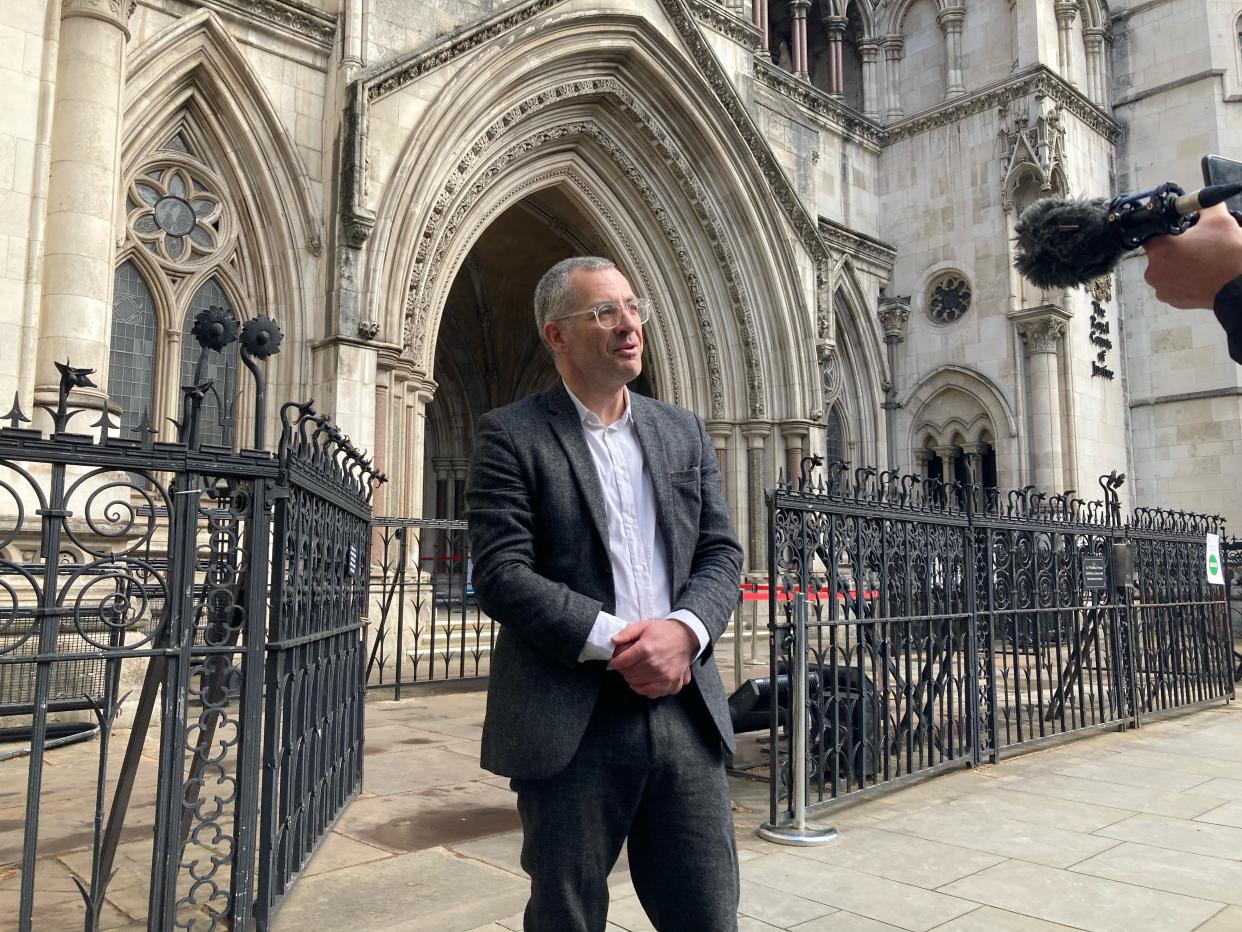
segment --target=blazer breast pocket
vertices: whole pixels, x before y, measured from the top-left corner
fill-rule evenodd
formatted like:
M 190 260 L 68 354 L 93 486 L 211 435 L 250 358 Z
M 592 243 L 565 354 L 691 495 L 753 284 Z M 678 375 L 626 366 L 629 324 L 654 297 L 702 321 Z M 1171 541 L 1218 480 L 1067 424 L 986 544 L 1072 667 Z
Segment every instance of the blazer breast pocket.
M 692 484 L 696 485 L 699 483 L 700 475 L 699 467 L 694 466 L 687 469 L 677 470 L 669 472 L 669 479 L 671 483 L 675 485 L 682 484 Z

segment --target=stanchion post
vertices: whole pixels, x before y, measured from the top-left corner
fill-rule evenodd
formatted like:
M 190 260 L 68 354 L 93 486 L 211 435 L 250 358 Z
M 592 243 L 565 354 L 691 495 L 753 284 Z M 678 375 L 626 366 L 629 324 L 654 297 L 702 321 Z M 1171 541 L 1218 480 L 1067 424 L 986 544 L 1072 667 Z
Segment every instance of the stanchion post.
M 775 843 L 793 846 L 817 846 L 834 842 L 839 835 L 834 827 L 809 827 L 806 822 L 807 769 L 806 765 L 808 721 L 807 708 L 807 682 L 808 678 L 806 617 L 807 613 L 806 592 L 801 589 L 793 594 L 795 601 L 795 635 L 792 650 L 792 670 L 790 727 L 793 731 L 791 744 L 792 764 L 791 771 L 792 819 L 790 824 L 763 823 L 757 830 L 759 837 Z M 776 763 L 776 749 L 773 747 L 773 762 Z M 778 695 L 774 692 L 774 702 Z

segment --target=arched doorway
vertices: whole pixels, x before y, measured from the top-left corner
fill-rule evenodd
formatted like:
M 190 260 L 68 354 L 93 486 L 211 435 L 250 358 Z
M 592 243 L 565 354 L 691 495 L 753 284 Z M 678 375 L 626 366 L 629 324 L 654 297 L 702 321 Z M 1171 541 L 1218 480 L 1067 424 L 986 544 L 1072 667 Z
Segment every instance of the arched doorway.
M 533 318 L 532 297 L 539 278 L 552 264 L 573 255 L 600 255 L 615 259 L 624 272 L 626 261 L 614 255 L 594 224 L 564 192 L 554 186 L 525 197 L 496 217 L 470 248 L 449 289 L 435 345 L 433 378 L 438 387 L 427 411 L 422 515 L 454 519 L 463 517 L 464 485 L 477 422 L 484 413 L 551 386 L 558 379 L 551 357 L 543 346 Z M 647 358 L 643 374 L 630 385 L 631 390 L 654 396 L 652 364 Z M 642 290 L 638 278 L 631 275 L 637 289 Z

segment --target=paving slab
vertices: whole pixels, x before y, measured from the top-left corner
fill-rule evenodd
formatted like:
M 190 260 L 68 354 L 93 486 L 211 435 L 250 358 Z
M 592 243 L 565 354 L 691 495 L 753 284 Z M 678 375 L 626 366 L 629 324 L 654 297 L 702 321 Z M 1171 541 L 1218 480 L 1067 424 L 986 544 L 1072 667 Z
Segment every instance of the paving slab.
M 431 787 L 420 791 L 359 799 L 349 805 L 338 821 L 334 831 L 366 844 L 396 853 L 415 851 L 510 831 L 520 826 L 512 792 L 480 781 Z
M 743 879 L 740 888 L 739 916 L 750 917 L 781 929 L 794 928 L 806 922 L 840 912 L 836 908 L 820 902 L 791 894 Z
M 976 904 L 955 897 L 840 867 L 825 864 L 783 853 L 778 853 L 741 864 L 741 875 L 743 879 L 825 904 L 872 919 L 917 932 L 923 932 L 975 908 Z
M 1114 756 L 1096 760 L 1077 760 L 1055 765 L 1052 771 L 1066 776 L 1098 781 L 1111 785 L 1138 787 L 1173 792 L 1179 792 L 1198 787 L 1204 795 L 1215 797 L 1222 795 L 1211 790 L 1211 786 L 1217 780 L 1198 774 L 1190 774 L 1173 770 L 1156 770 L 1131 765 L 1117 761 Z M 1237 785 L 1242 790 L 1242 782 Z
M 1001 862 L 1003 857 L 920 837 L 912 837 L 898 832 L 863 827 L 848 830 L 833 844 L 820 847 L 788 848 L 788 854 L 928 889 L 933 889 Z
M 1193 818 L 1219 805 L 1227 800 L 1203 794 L 1184 792 L 1169 792 L 1138 787 L 1110 784 L 1095 780 L 1064 776 L 1056 773 L 1044 772 L 1026 776 L 1012 783 L 1006 784 L 1009 788 L 1036 795 L 1092 803 L 1100 805 L 1170 816 L 1181 819 Z
M 527 897 L 528 886 L 522 879 L 488 865 L 434 848 L 382 860 L 360 867 L 302 878 L 279 912 L 278 924 L 281 929 L 356 929 L 374 932 L 465 932 L 521 908 Z
M 954 804 L 962 811 L 1004 817 L 1054 828 L 1072 827 L 1075 831 L 1088 832 L 1121 821 L 1133 814 L 1130 810 L 1101 805 L 1032 794 L 1004 786 L 993 788 L 982 788 L 972 795 L 959 800 Z
M 934 932 L 1075 932 L 1071 927 L 989 906 L 982 907 L 938 927 Z
M 1020 820 L 982 810 L 978 807 L 953 805 L 908 814 L 897 812 L 879 825 L 887 831 L 945 843 L 1006 858 L 1018 858 L 1055 867 L 1065 867 L 1094 855 L 1113 846 L 1116 842 L 1087 833 Z
M 1215 808 L 1196 817 L 1196 821 L 1205 822 L 1242 828 L 1242 801 L 1232 801 Z
M 1242 907 L 1228 906 L 1199 927 L 1195 932 L 1239 932 L 1242 928 Z
M 1242 829 L 1196 821 L 1176 819 L 1144 813 L 1139 813 L 1126 820 L 1101 829 L 1095 834 L 1177 851 L 1242 861 Z
M 841 910 L 829 916 L 791 927 L 795 932 L 904 932 L 901 928 Z
M 1189 932 L 1221 910 L 1223 903 L 1158 891 L 1027 862 L 1009 861 L 943 887 L 942 892 L 1036 918 L 1094 932 Z
M 1144 887 L 1242 906 L 1242 863 L 1222 857 L 1214 857 L 1171 850 L 1144 844 L 1124 843 L 1073 866 L 1072 871 L 1130 883 Z

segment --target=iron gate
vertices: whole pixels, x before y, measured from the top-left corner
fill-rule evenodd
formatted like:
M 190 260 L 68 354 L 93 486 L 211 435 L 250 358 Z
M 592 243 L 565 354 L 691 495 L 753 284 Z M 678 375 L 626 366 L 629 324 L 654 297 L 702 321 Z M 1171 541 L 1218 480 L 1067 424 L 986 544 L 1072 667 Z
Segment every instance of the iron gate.
M 401 699 L 403 687 L 440 682 L 472 680 L 488 676 L 497 630 L 496 621 L 483 614 L 473 596 L 467 522 L 460 520 L 375 517 L 373 523 L 375 561 L 372 581 L 370 641 L 365 676 L 371 689 L 392 689 L 394 699 Z
M 68 404 L 72 389 L 92 386 L 90 371 L 63 366 L 57 405 L 41 405 L 52 419 L 51 435 L 19 426 L 29 421 L 15 402 L 0 436 L 0 710 L 28 721 L 30 737 L 21 856 L 11 867 L 20 875 L 19 930 L 39 929 L 40 875 L 57 867 L 40 856 L 40 807 L 56 790 L 44 783 L 49 713 L 90 709 L 100 727 L 95 780 L 80 788 L 92 811 L 88 863 L 71 874 L 83 900 L 83 928 L 96 930 L 122 842 L 122 832 L 135 794 L 151 790 L 139 781 L 150 725 L 159 723 L 152 844 L 134 844 L 150 856 L 147 925 L 150 930 L 267 928 L 279 902 L 336 816 L 360 787 L 363 702 L 361 619 L 365 612 L 371 493 L 383 478 L 331 421 L 308 405 L 284 405 L 277 454 L 264 450 L 265 385 L 260 362 L 278 349 L 281 331 L 266 317 L 246 322 L 240 333 L 240 357 L 252 376 L 254 447 L 237 452 L 200 443 L 208 358 L 238 340 L 236 323 L 215 308 L 200 313 L 192 330 L 200 346 L 194 377 L 185 389 L 175 441 L 160 442 L 145 415 L 135 438 L 119 437 L 106 409 L 94 424 L 95 434 L 72 433 L 68 422 L 86 412 Z M 146 664 L 129 739 L 119 767 L 110 755 L 111 732 L 125 697 L 119 695 L 122 667 Z
M 1221 532 L 1222 518 L 1140 508 L 1122 522 L 1118 474 L 1100 478 L 1102 498 L 1090 502 L 1069 493 L 1049 497 L 1030 488 L 1008 494 L 835 462 L 824 477 L 812 480 L 816 457 L 804 460 L 802 479 L 768 492 L 771 657 L 769 705 L 770 825 L 786 824 L 793 818 L 794 742 L 790 676 L 797 651 L 807 659 L 805 763 L 808 810 L 884 785 L 990 759 L 995 763 L 1006 750 L 1110 725 L 1139 724 L 1147 714 L 1233 697 L 1231 647 L 1223 592 L 1205 582 L 1205 534 Z

